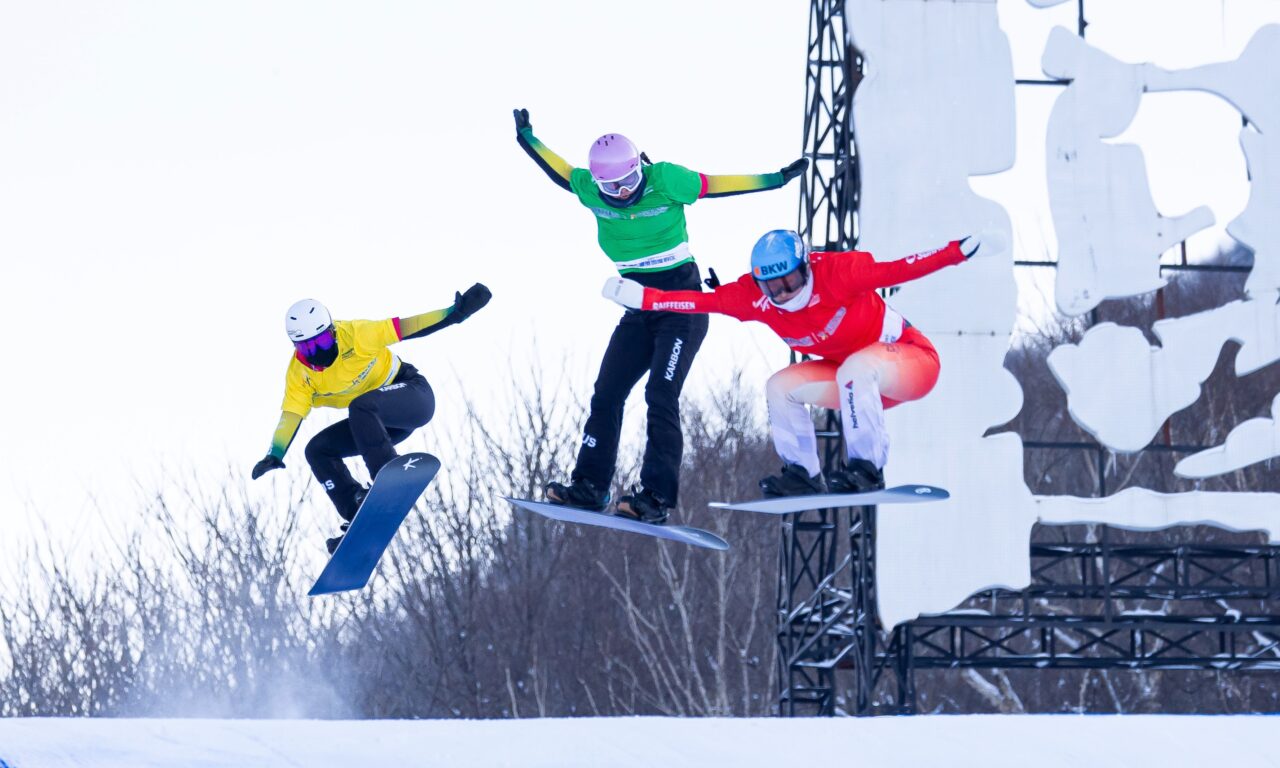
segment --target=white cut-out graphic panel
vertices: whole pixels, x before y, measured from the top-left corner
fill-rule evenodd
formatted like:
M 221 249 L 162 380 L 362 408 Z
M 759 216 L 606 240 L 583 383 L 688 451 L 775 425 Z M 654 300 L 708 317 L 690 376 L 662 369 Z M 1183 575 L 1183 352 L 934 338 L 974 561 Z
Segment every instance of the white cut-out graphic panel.
M 890 302 L 928 335 L 939 351 L 943 370 L 931 395 L 887 412 L 892 444 L 886 475 L 890 483 L 921 482 L 946 486 L 954 495 L 946 502 L 884 508 L 878 518 L 877 558 L 880 617 L 887 627 L 925 613 L 947 611 L 974 593 L 993 586 L 1023 587 L 1030 582 L 1029 535 L 1038 518 L 1053 522 L 1087 521 L 1142 528 L 1209 521 L 1234 529 L 1280 532 L 1280 497 L 1262 494 L 1159 494 L 1139 489 L 1098 500 L 1032 496 L 1023 480 L 1023 447 L 1017 434 L 981 435 L 1017 414 L 1023 400 L 1017 384 L 1003 366 L 1017 310 L 1012 253 L 992 254 L 903 287 Z M 974 193 L 969 178 L 1008 170 L 1014 159 L 1014 85 L 1008 41 L 999 28 L 994 2 L 939 2 L 935 0 L 847 0 L 846 13 L 855 44 L 866 55 L 868 76 L 856 90 L 854 108 L 862 184 L 861 247 L 885 260 L 935 245 L 973 230 L 1009 227 L 1008 214 L 997 204 Z M 1138 284 L 1151 286 L 1159 250 L 1208 222 L 1200 212 L 1170 231 L 1152 204 L 1140 153 L 1115 152 L 1101 140 L 1125 130 L 1141 96 L 1140 69 L 1092 54 L 1067 41 L 1052 58 L 1091 77 L 1073 96 L 1078 111 L 1097 120 L 1081 149 L 1096 160 L 1093 179 L 1075 167 L 1065 177 L 1109 198 L 1132 239 L 1119 242 L 1110 231 L 1097 233 L 1106 249 L 1137 241 L 1144 257 L 1121 269 L 1122 276 L 1142 272 Z M 1274 352 L 1274 317 L 1256 300 L 1227 307 L 1215 327 L 1231 326 L 1216 336 L 1200 329 L 1195 318 L 1183 318 L 1160 330 L 1164 343 L 1189 348 L 1188 358 L 1198 360 L 1202 347 L 1211 367 L 1223 342 L 1235 338 L 1243 344 L 1237 367 L 1259 366 Z M 1140 334 L 1131 351 L 1149 369 L 1160 370 L 1151 346 Z M 1180 390 L 1184 385 L 1151 375 L 1152 385 Z M 1097 371 L 1107 371 L 1114 361 L 1102 360 Z M 1092 216 L 1113 216 L 1089 207 Z M 1119 86 L 1106 78 L 1119 73 Z
M 1014 417 L 1022 405 L 1021 389 L 1003 365 L 1016 315 L 1012 252 L 983 256 L 902 287 L 889 301 L 935 343 L 942 362 L 940 380 L 929 397 L 890 410 L 886 416 L 893 443 L 886 471 L 889 482 L 926 482 L 950 488 L 952 500 L 887 510 L 878 517 L 878 596 L 882 619 L 889 625 L 925 612 L 947 610 L 987 584 L 1025 583 L 1029 577 L 1028 536 L 1032 518 L 1032 496 L 1022 480 L 1022 444 L 1016 435 L 982 438 L 988 428 Z M 867 61 L 868 76 L 857 88 L 854 104 L 862 186 L 860 247 L 888 260 L 989 227 L 1009 233 L 1009 218 L 1001 206 L 974 193 L 968 177 L 1001 172 L 1013 166 L 1015 118 L 1012 61 L 1008 41 L 999 27 L 995 3 L 942 3 L 925 0 L 848 0 L 848 26 Z M 1009 525 L 1008 512 L 1026 523 Z
M 1254 250 L 1254 266 L 1245 287 L 1249 296 L 1264 296 L 1280 289 L 1280 227 L 1274 226 L 1274 217 L 1280 209 L 1280 76 L 1280 25 L 1266 25 L 1256 32 L 1240 57 L 1235 61 L 1171 72 L 1147 64 L 1144 80 L 1149 91 L 1196 90 L 1213 93 L 1231 104 L 1253 124 L 1242 129 L 1240 139 L 1250 176 L 1251 194 L 1246 209 L 1227 226 L 1228 233 Z
M 1273 542 L 1280 542 L 1280 510 L 1276 507 L 1280 499 L 1276 493 L 1220 493 L 1200 492 L 1165 494 L 1139 488 L 1129 488 L 1107 497 L 1086 499 L 1062 496 L 1035 497 L 1038 517 L 1042 522 L 1063 524 L 1100 522 L 1119 527 L 1140 530 L 1155 530 L 1177 525 L 1209 524 L 1237 531 L 1266 531 Z
M 1272 401 L 1271 418 L 1254 418 L 1241 423 L 1230 432 L 1223 445 L 1193 454 L 1179 461 L 1174 470 L 1177 475 L 1187 478 L 1206 478 L 1227 473 L 1280 456 L 1280 394 Z
M 1255 33 L 1239 60 L 1171 72 L 1149 64 L 1134 66 L 1119 64 L 1060 29 L 1051 39 L 1045 59 L 1062 58 L 1061 50 L 1087 50 L 1115 72 L 1123 71 L 1149 91 L 1200 90 L 1217 95 L 1237 108 L 1253 123 L 1241 130 L 1240 139 L 1250 173 L 1250 199 L 1245 211 L 1228 225 L 1228 233 L 1254 251 L 1254 264 L 1245 288 L 1254 301 L 1238 302 L 1191 317 L 1157 323 L 1153 329 L 1162 345 L 1150 350 L 1137 330 L 1103 326 L 1090 330 L 1079 346 L 1066 346 L 1054 351 L 1049 362 L 1067 394 L 1073 419 L 1107 446 L 1118 451 L 1136 451 L 1147 445 L 1167 418 L 1199 398 L 1200 386 L 1211 371 L 1224 342 L 1234 339 L 1246 345 L 1236 362 L 1236 375 L 1244 375 L 1278 359 L 1276 336 L 1280 333 L 1280 311 L 1275 307 L 1280 280 L 1280 227 L 1275 224 L 1275 212 L 1280 209 L 1280 66 L 1280 26 L 1267 25 Z M 1095 187 L 1083 183 L 1073 196 L 1084 198 L 1097 194 Z M 1065 263 L 1059 274 L 1059 298 L 1068 275 Z
M 1251 181 L 1249 201 L 1244 211 L 1227 225 L 1227 233 L 1253 250 L 1253 266 L 1244 288 L 1248 295 L 1269 300 L 1268 296 L 1280 290 L 1280 227 L 1275 226 L 1275 217 L 1280 208 L 1280 127 L 1274 134 L 1262 135 L 1246 127 L 1241 133 L 1240 139 Z
M 1104 323 L 1088 330 L 1079 345 L 1064 344 L 1054 349 L 1048 357 L 1049 366 L 1067 394 L 1071 417 L 1105 446 L 1121 452 L 1136 451 L 1148 445 L 1169 416 L 1194 403 L 1200 397 L 1201 385 L 1213 371 L 1223 345 L 1232 340 L 1243 345 L 1235 360 L 1235 375 L 1244 376 L 1280 359 L 1280 308 L 1272 301 L 1237 301 L 1206 312 L 1154 323 L 1152 331 L 1160 341 L 1160 347 L 1151 347 L 1139 329 Z
M 1088 312 L 1105 299 L 1132 296 L 1157 289 L 1164 284 L 1159 272 L 1159 255 L 1196 232 L 1214 224 L 1213 213 L 1204 205 L 1182 216 L 1165 217 L 1154 207 L 1142 152 L 1136 145 L 1103 142 L 1124 133 L 1136 115 L 1144 88 L 1143 66 L 1125 64 L 1092 47 L 1060 26 L 1050 33 L 1041 66 L 1048 76 L 1073 80 L 1054 104 L 1047 131 L 1047 171 L 1051 209 L 1059 247 L 1055 298 L 1061 311 L 1071 316 Z

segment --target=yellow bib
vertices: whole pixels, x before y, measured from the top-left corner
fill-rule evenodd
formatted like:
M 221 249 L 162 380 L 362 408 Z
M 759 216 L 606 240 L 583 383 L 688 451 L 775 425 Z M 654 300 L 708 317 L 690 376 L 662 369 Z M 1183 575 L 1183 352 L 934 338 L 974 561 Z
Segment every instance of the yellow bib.
M 346 408 L 356 397 L 388 384 L 399 371 L 400 360 L 388 349 L 389 345 L 400 340 L 393 319 L 378 321 L 355 320 L 334 322 L 338 353 L 335 363 L 322 371 L 310 369 L 295 357 L 291 358 L 286 376 L 286 389 L 281 409 L 305 417 L 313 407 Z

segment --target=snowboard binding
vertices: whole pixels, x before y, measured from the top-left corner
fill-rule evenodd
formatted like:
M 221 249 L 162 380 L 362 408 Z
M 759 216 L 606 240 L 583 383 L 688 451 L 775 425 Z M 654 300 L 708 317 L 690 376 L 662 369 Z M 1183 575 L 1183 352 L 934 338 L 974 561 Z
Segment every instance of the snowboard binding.
M 552 503 L 597 512 L 603 512 L 610 501 L 610 494 L 606 491 L 599 491 L 591 481 L 584 478 L 572 478 L 569 484 L 554 482 L 547 483 L 544 489 L 546 499 Z

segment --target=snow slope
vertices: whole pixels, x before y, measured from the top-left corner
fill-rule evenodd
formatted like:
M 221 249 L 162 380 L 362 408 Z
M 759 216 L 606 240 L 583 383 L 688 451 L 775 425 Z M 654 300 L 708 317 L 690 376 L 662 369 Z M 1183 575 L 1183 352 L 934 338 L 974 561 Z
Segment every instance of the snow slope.
M 918 766 L 940 761 L 949 766 L 1031 766 L 1196 766 L 1219 765 L 1280 766 L 1280 720 L 1263 716 L 1208 717 L 1148 716 L 993 716 L 985 715 L 850 719 L 735 719 L 601 718 L 484 721 L 298 721 L 43 719 L 0 720 L 0 765 L 9 768 L 223 768 L 337 768 L 391 766 L 508 766 L 658 768 L 801 765 Z

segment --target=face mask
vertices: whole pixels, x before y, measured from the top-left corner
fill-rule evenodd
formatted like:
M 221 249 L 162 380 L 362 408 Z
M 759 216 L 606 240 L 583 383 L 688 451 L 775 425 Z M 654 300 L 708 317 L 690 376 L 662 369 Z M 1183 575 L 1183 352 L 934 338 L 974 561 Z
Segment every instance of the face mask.
M 813 282 L 810 278 L 806 283 L 802 290 L 792 298 L 783 303 L 779 304 L 775 302 L 775 306 L 784 311 L 791 312 L 799 311 L 807 306 L 812 296 L 813 288 Z
M 336 338 L 332 326 L 314 337 L 306 340 L 294 342 L 295 349 L 302 361 L 315 370 L 322 370 L 333 364 L 337 356 Z

